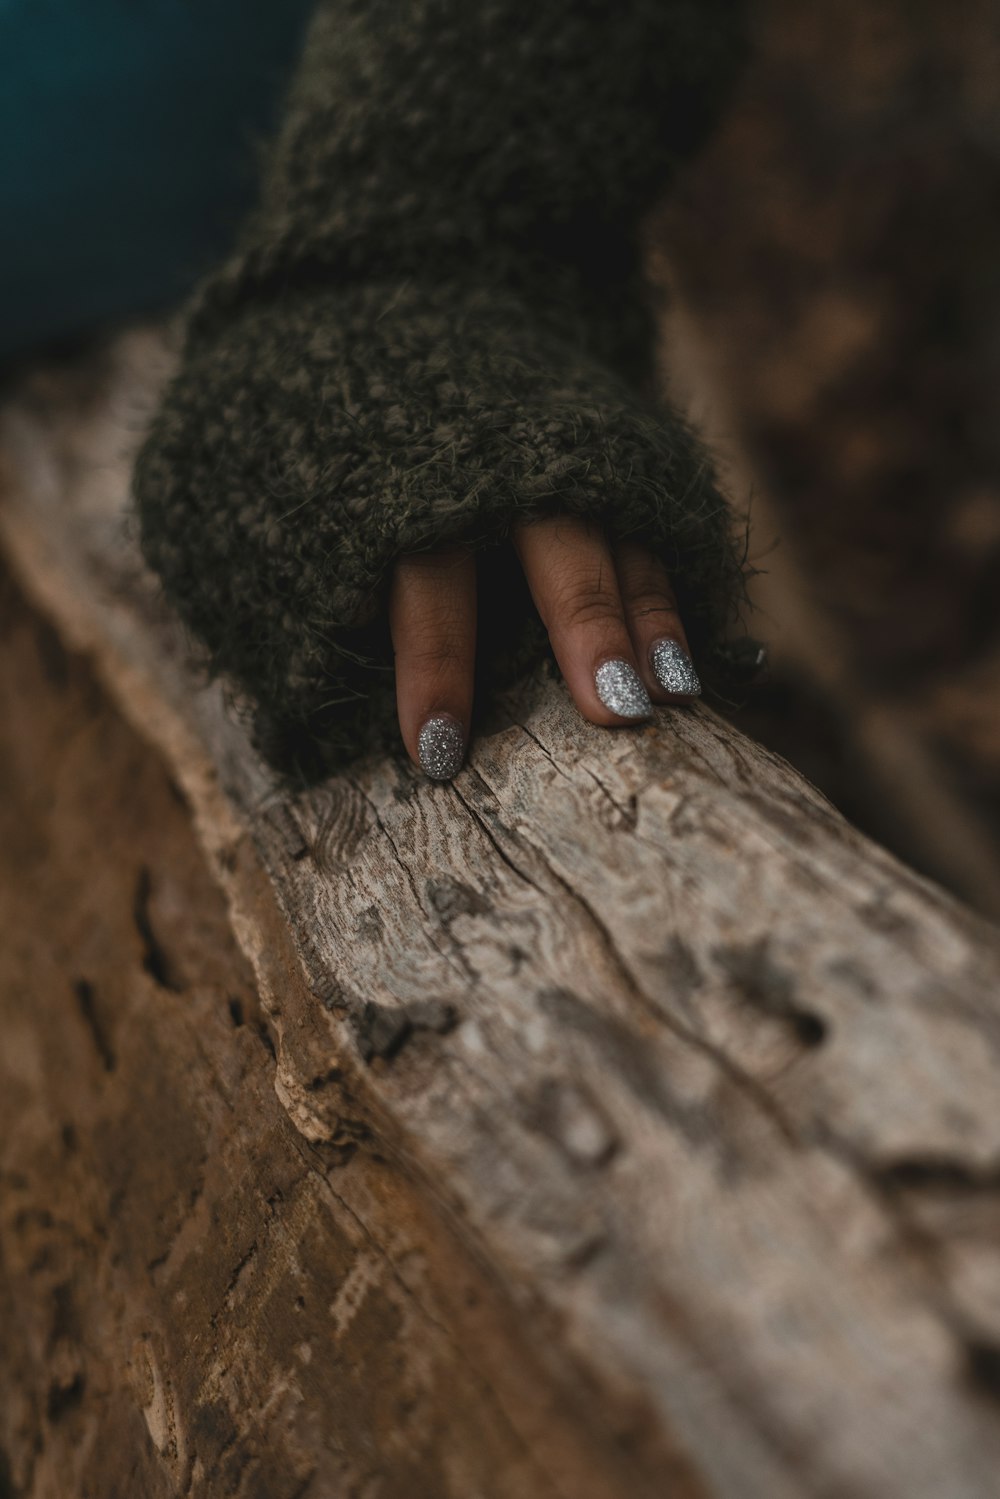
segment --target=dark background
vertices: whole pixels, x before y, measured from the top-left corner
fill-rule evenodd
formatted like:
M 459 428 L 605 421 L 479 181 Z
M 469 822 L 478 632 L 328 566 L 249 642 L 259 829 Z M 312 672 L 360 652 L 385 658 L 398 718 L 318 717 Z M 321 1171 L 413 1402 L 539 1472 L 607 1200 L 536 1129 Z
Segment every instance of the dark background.
M 789 756 L 857 822 L 984 909 L 1000 915 L 1000 12 L 995 0 L 819 0 L 758 0 L 753 57 L 720 129 L 653 226 L 654 273 L 671 291 L 664 348 L 672 383 L 717 442 L 737 503 L 751 507 L 758 612 L 750 627 L 771 643 L 772 678 L 736 720 Z

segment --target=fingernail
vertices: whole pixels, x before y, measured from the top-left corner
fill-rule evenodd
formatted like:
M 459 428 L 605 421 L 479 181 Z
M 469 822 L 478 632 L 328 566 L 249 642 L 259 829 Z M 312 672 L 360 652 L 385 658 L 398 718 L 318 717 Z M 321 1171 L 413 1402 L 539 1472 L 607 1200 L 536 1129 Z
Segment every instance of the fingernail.
M 650 662 L 658 682 L 669 693 L 685 696 L 696 696 L 701 694 L 701 684 L 689 654 L 674 640 L 665 638 L 655 642 L 650 649 Z
M 461 724 L 452 715 L 440 714 L 428 718 L 421 728 L 418 739 L 418 755 L 421 767 L 427 776 L 436 780 L 447 780 L 452 778 L 462 766 L 465 752 L 465 737 Z
M 653 710 L 650 698 L 640 678 L 633 667 L 624 659 L 613 659 L 603 663 L 595 672 L 595 686 L 598 697 L 605 707 L 622 717 L 637 719 L 651 716 Z

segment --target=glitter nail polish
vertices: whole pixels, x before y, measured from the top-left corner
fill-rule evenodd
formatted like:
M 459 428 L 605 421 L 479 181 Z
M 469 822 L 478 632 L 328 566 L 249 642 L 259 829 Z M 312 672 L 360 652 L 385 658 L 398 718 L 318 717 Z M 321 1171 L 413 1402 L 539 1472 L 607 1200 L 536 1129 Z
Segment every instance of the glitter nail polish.
M 421 767 L 427 776 L 436 780 L 447 780 L 453 777 L 462 766 L 465 750 L 465 738 L 461 724 L 452 715 L 440 714 L 428 718 L 420 730 L 418 741 L 418 754 Z
M 650 649 L 650 662 L 657 680 L 666 691 L 681 696 L 698 696 L 701 692 L 701 683 L 689 655 L 675 640 L 664 638 L 655 642 Z
M 652 712 L 652 703 L 642 682 L 635 670 L 626 660 L 612 659 L 598 667 L 595 674 L 595 686 L 598 697 L 605 707 L 624 718 L 636 719 L 648 717 Z

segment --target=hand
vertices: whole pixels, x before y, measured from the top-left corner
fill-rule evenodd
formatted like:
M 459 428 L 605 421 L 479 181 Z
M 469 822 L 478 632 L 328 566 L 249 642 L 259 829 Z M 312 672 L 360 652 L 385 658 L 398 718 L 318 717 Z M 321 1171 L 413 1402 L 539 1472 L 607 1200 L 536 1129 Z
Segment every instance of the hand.
M 666 570 L 650 552 L 634 542 L 609 542 L 598 527 L 566 515 L 516 525 L 512 538 L 532 596 L 573 699 L 584 717 L 597 725 L 614 726 L 649 718 L 653 705 L 694 697 L 701 691 Z M 404 744 L 412 759 L 434 779 L 448 779 L 458 771 L 464 758 L 472 707 L 477 605 L 475 556 L 464 548 L 450 548 L 406 556 L 395 565 L 390 594 L 390 624 L 395 654 L 398 716 Z
M 445 282 L 318 287 L 297 298 L 255 301 L 199 330 L 136 463 L 134 486 L 143 555 L 193 636 L 209 669 L 235 686 L 252 711 L 253 741 L 269 764 L 297 788 L 391 744 L 398 719 L 409 754 L 432 775 L 446 777 L 459 769 L 470 729 L 478 617 L 480 679 L 486 687 L 530 667 L 547 633 L 574 700 L 587 720 L 607 726 L 641 721 L 655 702 L 697 691 L 670 582 L 702 659 L 716 664 L 743 578 L 728 511 L 700 442 L 673 409 L 653 410 L 609 364 L 502 288 Z M 648 651 L 658 641 L 674 642 L 659 654 L 670 671 L 658 682 Z

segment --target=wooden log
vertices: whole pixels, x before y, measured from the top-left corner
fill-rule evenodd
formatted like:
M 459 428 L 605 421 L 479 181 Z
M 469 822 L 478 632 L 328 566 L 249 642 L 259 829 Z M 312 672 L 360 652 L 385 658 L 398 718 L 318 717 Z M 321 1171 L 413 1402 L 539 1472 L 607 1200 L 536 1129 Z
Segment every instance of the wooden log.
M 994 1495 L 1000 1459 L 1000 943 L 995 930 L 860 836 L 798 775 L 703 708 L 661 712 L 652 727 L 610 733 L 582 724 L 561 686 L 544 672 L 505 699 L 452 786 L 426 784 L 402 760 L 384 759 L 293 798 L 278 793 L 219 689 L 198 683 L 180 633 L 138 561 L 125 504 L 128 453 L 164 355 L 150 335 L 135 335 L 68 397 L 64 380 L 38 382 L 5 412 L 0 539 L 18 581 L 82 674 L 91 671 L 123 719 L 94 821 L 110 838 L 88 846 L 87 870 L 128 865 L 120 830 L 149 802 L 143 834 L 170 844 L 169 877 L 133 889 L 132 967 L 107 997 L 96 980 L 35 1008 L 4 998 L 19 1115 L 39 1122 L 8 1137 L 5 1169 L 27 1183 L 28 1215 L 57 1217 L 61 1187 L 103 1207 L 62 1224 L 65 1267 L 51 1287 L 6 1222 L 12 1304 L 27 1332 L 4 1351 L 41 1423 L 7 1421 L 8 1466 L 29 1495 L 70 1492 L 68 1463 L 99 1493 L 469 1495 L 977 1496 Z M 43 802 L 53 774 L 83 816 L 96 766 L 40 754 L 34 792 Z M 45 1296 L 78 1282 L 97 1305 L 56 1335 Z M 63 1102 L 94 1121 L 70 1166 L 55 1151 Z M 84 1031 L 92 1036 L 86 1069 L 69 1060 Z M 59 845 L 58 799 L 44 827 Z M 64 936 L 70 964 L 86 948 Z

